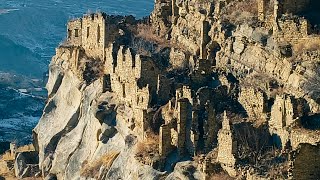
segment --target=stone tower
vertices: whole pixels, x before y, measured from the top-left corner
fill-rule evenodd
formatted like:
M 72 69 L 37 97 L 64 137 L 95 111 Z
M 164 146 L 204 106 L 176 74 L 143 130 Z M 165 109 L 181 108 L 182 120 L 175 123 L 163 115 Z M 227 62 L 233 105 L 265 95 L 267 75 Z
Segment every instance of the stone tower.
M 177 116 L 177 130 L 178 134 L 177 145 L 178 152 L 179 154 L 183 154 L 185 150 L 186 140 L 186 125 L 187 121 L 189 100 L 185 98 L 181 99 L 177 102 L 176 110 Z
M 222 123 L 222 128 L 219 132 L 218 135 L 218 155 L 217 159 L 219 163 L 220 162 L 223 169 L 228 172 L 228 174 L 232 176 L 236 176 L 236 170 L 234 169 L 236 162 L 234 155 L 236 152 L 236 146 L 237 146 L 235 141 L 233 141 L 233 137 L 232 130 L 230 125 L 230 121 L 227 116 L 225 110 Z
M 265 21 L 266 15 L 266 2 L 267 4 L 266 0 L 258 0 L 258 19 L 261 21 Z
M 105 14 L 101 13 L 98 13 L 94 14 L 90 14 L 84 15 L 82 22 L 82 45 L 88 55 L 92 57 L 98 58 L 102 60 L 104 59 L 105 39 L 106 31 L 105 18 L 106 18 Z
M 70 21 L 69 20 L 67 27 L 67 41 L 70 45 L 77 46 L 81 46 L 82 44 L 82 19 L 75 19 Z
M 106 27 L 106 15 L 103 13 L 98 13 L 94 14 L 87 14 L 82 17 L 84 18 L 75 19 L 68 22 L 67 27 L 68 35 L 66 45 L 73 46 L 82 46 L 86 52 L 88 56 L 102 60 L 104 60 L 105 54 L 105 49 Z

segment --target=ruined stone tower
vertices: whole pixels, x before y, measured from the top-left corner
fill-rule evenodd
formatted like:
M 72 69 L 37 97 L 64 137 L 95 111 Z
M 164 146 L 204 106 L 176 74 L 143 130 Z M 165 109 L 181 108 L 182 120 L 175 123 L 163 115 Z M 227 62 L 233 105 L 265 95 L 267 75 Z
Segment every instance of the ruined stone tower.
M 67 39 L 67 45 L 76 46 L 82 46 L 86 52 L 87 55 L 94 58 L 98 59 L 103 60 L 105 56 L 104 49 L 105 49 L 106 25 L 106 15 L 103 13 L 97 13 L 95 14 L 87 14 L 82 17 L 84 18 L 75 19 L 70 21 L 67 25 L 68 36 Z
M 92 14 L 86 15 L 84 16 L 82 21 L 83 25 L 82 32 L 82 43 L 83 47 L 88 55 L 93 57 L 100 58 L 102 61 L 104 58 L 105 40 L 105 36 L 106 32 L 105 31 L 106 27 L 105 22 L 105 14 L 101 13 L 96 13 L 98 14 Z
M 233 141 L 233 136 L 229 118 L 228 119 L 227 115 L 225 110 L 222 123 L 222 129 L 219 131 L 218 136 L 218 154 L 217 159 L 221 164 L 224 170 L 228 172 L 230 176 L 236 176 L 236 172 L 234 168 L 236 161 L 234 154 L 236 153 L 236 143 L 237 142 Z
M 258 0 L 258 18 L 260 21 L 264 21 L 266 17 L 266 2 L 267 4 L 266 0 Z
M 188 112 L 188 106 L 189 102 L 187 98 L 186 100 L 185 98 L 179 100 L 176 109 L 177 107 L 176 115 L 177 113 L 177 131 L 178 135 L 177 144 L 178 152 L 179 154 L 183 154 L 185 150 L 186 138 L 186 127 Z

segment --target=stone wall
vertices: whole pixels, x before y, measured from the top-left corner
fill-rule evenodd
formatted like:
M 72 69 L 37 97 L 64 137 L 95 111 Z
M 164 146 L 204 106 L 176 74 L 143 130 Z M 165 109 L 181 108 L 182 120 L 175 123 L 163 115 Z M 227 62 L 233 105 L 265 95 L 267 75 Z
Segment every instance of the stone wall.
M 278 28 L 277 35 L 279 39 L 280 37 L 279 41 L 284 40 L 291 42 L 291 39 L 298 39 L 305 38 L 310 34 L 311 30 L 310 24 L 309 24 L 308 20 L 301 18 L 293 18 L 287 17 L 289 18 L 284 17 L 283 19 L 278 19 L 278 24 L 279 30 Z
M 191 140 L 193 143 L 198 140 L 191 131 L 191 104 L 189 99 L 191 98 L 191 91 L 186 85 L 176 91 L 176 101 L 169 100 L 169 103 L 162 108 L 162 118 L 165 123 L 161 128 L 162 135 L 169 134 L 171 135 L 166 137 L 171 139 L 166 141 L 172 142 L 170 146 L 176 147 L 180 156 L 188 152 L 192 154 L 194 153 L 195 145 L 191 145 Z M 165 144 L 160 142 L 160 147 L 164 147 L 161 149 L 168 149 L 172 150 L 172 148 L 164 148 Z M 170 128 L 170 132 L 166 128 Z M 160 139 L 164 137 L 160 135 Z
M 219 126 L 218 122 L 216 118 L 216 113 L 212 103 L 208 102 L 205 106 L 205 109 L 207 114 L 207 118 L 206 118 L 203 126 L 204 130 L 204 138 L 205 142 L 204 146 L 205 150 L 209 152 L 213 147 L 216 143 Z
M 186 136 L 187 130 L 186 125 L 187 127 L 188 112 L 189 100 L 184 98 L 185 99 L 179 99 L 178 103 L 177 101 L 176 112 L 175 112 L 177 119 L 177 131 L 178 135 L 177 144 L 178 153 L 182 155 L 185 151 L 186 143 Z
M 271 111 L 271 115 L 269 123 L 269 130 L 270 134 L 277 138 L 274 139 L 274 140 L 276 144 L 280 145 L 284 148 L 286 148 L 286 146 L 290 139 L 290 132 L 288 131 L 288 127 L 292 126 L 294 123 L 298 121 L 298 117 L 295 106 L 296 106 L 293 101 L 293 97 L 287 96 L 288 95 L 283 95 L 281 96 L 277 96 L 272 107 Z
M 66 45 L 77 46 L 81 46 L 85 49 L 86 53 L 89 57 L 92 57 L 97 59 L 104 60 L 105 55 L 104 54 L 106 34 L 106 15 L 103 13 L 97 13 L 95 14 L 86 14 L 81 18 L 69 21 L 67 25 L 68 38 L 67 39 Z
M 130 129 L 136 134 L 140 141 L 145 139 L 147 134 L 146 133 L 149 129 L 150 131 L 150 124 L 152 120 L 153 115 L 154 115 L 153 113 L 143 109 L 135 108 L 133 111 L 133 119 L 131 123 L 130 122 L 126 123 L 128 124 Z
M 217 159 L 219 163 L 220 162 L 223 169 L 228 172 L 228 174 L 232 176 L 236 176 L 235 166 L 236 164 L 235 154 L 237 149 L 236 148 L 237 146 L 233 139 L 232 128 L 231 130 L 230 122 L 226 114 L 224 111 L 224 115 L 222 125 L 222 129 L 219 131 L 218 136 L 218 155 Z
M 82 45 L 86 52 L 88 56 L 96 58 L 102 60 L 104 60 L 105 55 L 104 55 L 106 32 L 106 21 L 105 23 L 106 18 L 105 14 L 101 13 L 96 13 L 98 14 L 91 14 L 85 15 L 82 19 Z
M 133 50 L 127 46 L 119 46 L 118 41 L 114 43 L 113 35 L 118 33 L 125 36 L 126 32 L 115 28 L 111 30 L 110 27 L 116 27 L 120 24 L 109 26 L 105 15 L 100 13 L 86 15 L 80 19 L 73 20 L 68 23 L 68 38 L 66 44 L 58 48 L 56 57 L 63 68 L 70 67 L 77 72 L 81 56 L 103 60 L 104 64 L 104 77 L 102 82 L 86 95 L 100 88 L 102 92 L 109 91 L 117 98 L 117 115 L 116 119 L 120 134 L 109 141 L 118 144 L 117 137 L 129 135 L 137 136 L 139 141 L 144 139 L 150 127 L 156 126 L 155 133 L 159 128 L 159 153 L 163 161 L 175 148 L 181 157 L 187 152 L 192 155 L 209 152 L 214 148 L 218 149 L 217 162 L 211 163 L 207 158 L 204 164 L 204 172 L 213 171 L 211 165 L 221 164 L 222 168 L 232 176 L 237 176 L 237 154 L 237 141 L 232 126 L 225 111 L 222 123 L 222 128 L 219 132 L 220 123 L 216 114 L 223 109 L 237 109 L 239 104 L 236 100 L 238 85 L 242 86 L 238 101 L 242 104 L 250 118 L 268 120 L 269 115 L 266 94 L 270 95 L 270 104 L 273 96 L 270 89 L 266 88 L 267 93 L 255 86 L 247 87 L 237 83 L 258 75 L 265 76 L 268 81 L 261 81 L 260 86 L 266 86 L 266 82 L 277 81 L 276 85 L 280 87 L 276 93 L 281 94 L 281 88 L 292 95 L 277 95 L 270 113 L 269 132 L 277 137 L 284 148 L 290 141 L 293 149 L 297 149 L 303 142 L 316 145 L 320 142 L 318 134 L 291 128 L 298 122 L 300 115 L 297 110 L 296 98 L 306 98 L 307 94 L 302 92 L 302 85 L 305 78 L 304 73 L 313 73 L 306 62 L 293 62 L 292 56 L 286 56 L 281 52 L 286 47 L 278 42 L 284 42 L 289 46 L 295 44 L 297 38 L 307 41 L 314 38 L 310 35 L 309 23 L 305 19 L 281 14 L 286 11 L 301 11 L 304 1 L 281 1 L 279 6 L 275 5 L 274 10 L 274 33 L 264 26 L 262 22 L 242 25 L 237 27 L 228 27 L 230 22 L 220 22 L 219 15 L 222 8 L 229 4 L 231 0 L 219 0 L 216 7 L 217 15 L 213 17 L 213 3 L 209 1 L 187 0 L 182 1 L 174 0 L 156 0 L 156 9 L 150 18 L 152 23 L 156 28 L 156 32 L 160 37 L 170 41 L 172 48 L 169 56 L 173 69 L 182 67 L 183 73 L 170 69 L 163 70 L 157 67 L 158 62 L 151 57 L 139 55 Z M 100 128 L 101 118 L 98 122 L 89 119 L 88 123 L 96 123 L 93 129 L 98 129 L 98 141 L 92 141 L 91 130 L 87 129 L 89 133 L 83 144 L 91 145 L 88 149 L 95 155 L 96 150 L 90 148 L 96 147 L 96 142 L 103 147 L 100 136 L 102 129 Z M 258 18 L 263 21 L 269 18 L 266 14 L 268 1 L 258 0 Z M 80 150 L 72 154 L 73 158 L 80 157 L 82 152 L 88 152 Z M 134 145 L 129 138 L 125 137 L 125 146 Z M 221 74 L 232 74 L 236 76 L 229 79 Z M 246 121 L 240 119 L 235 113 L 235 121 Z M 56 164 L 61 174 L 63 168 Z M 300 161 L 298 156 L 297 165 L 305 163 Z M 91 100 L 84 105 L 96 102 Z M 66 147 L 59 144 L 59 149 Z M 65 168 L 70 168 L 68 161 Z M 83 113 L 81 105 L 79 112 Z M 309 58 L 310 62 L 316 58 Z M 173 78 L 168 80 L 165 76 Z M 63 133 L 69 131 L 63 129 Z M 300 174 L 305 172 L 296 172 Z
M 173 95 L 173 89 L 172 84 L 173 82 L 162 75 L 158 75 L 157 92 L 156 92 L 159 104 L 164 104 L 168 102 L 171 96 L 172 97 Z
M 195 0 L 188 0 L 186 1 L 175 1 L 176 3 L 175 8 L 176 6 L 176 13 L 175 19 L 172 23 L 172 30 L 171 34 L 172 38 L 172 42 L 177 43 L 185 47 L 187 51 L 191 52 L 193 54 L 200 55 L 204 58 L 206 55 L 204 50 L 200 50 L 208 43 L 207 40 L 209 29 L 208 22 L 206 22 L 206 18 L 212 16 L 213 10 L 213 4 L 209 2 L 207 3 L 200 3 Z
M 162 157 L 166 157 L 172 150 L 171 146 L 171 141 L 167 139 L 169 138 L 167 137 L 171 137 L 171 135 L 170 126 L 166 125 L 162 125 L 160 128 L 159 139 L 159 155 Z
M 264 21 L 266 17 L 268 9 L 267 8 L 269 3 L 278 15 L 287 13 L 298 14 L 307 10 L 309 5 L 312 0 L 257 0 L 258 4 L 258 19 L 262 21 Z
M 271 110 L 271 117 L 269 122 L 269 126 L 276 129 L 280 129 L 286 127 L 288 127 L 293 124 L 297 120 L 298 116 L 298 114 L 295 110 L 297 105 L 294 100 L 293 97 L 291 97 L 287 95 L 283 95 L 281 96 L 277 96 Z
M 240 100 L 239 101 L 246 111 L 249 118 L 257 119 L 266 120 L 267 104 L 267 98 L 263 91 L 259 90 L 256 89 L 252 87 L 248 87 L 248 88 L 245 87 L 241 89 L 238 100 Z
M 193 101 L 191 89 L 189 86 L 183 86 L 183 87 L 176 90 L 176 104 L 178 103 L 179 99 L 183 98 L 187 98 L 192 105 L 193 103 Z
M 158 68 L 150 57 L 143 56 L 136 54 L 134 54 L 132 49 L 120 46 L 115 57 L 113 56 L 115 47 L 111 46 L 106 49 L 105 73 L 110 76 L 110 81 L 111 89 L 118 97 L 120 101 L 133 108 L 134 123 L 134 131 L 138 132 L 139 138 L 143 139 L 145 132 L 150 126 L 150 122 L 152 118 L 152 113 L 147 111 L 157 99 L 159 89 L 164 89 L 168 87 L 165 77 L 160 78 L 161 74 Z M 168 98 L 168 94 L 161 94 L 160 99 L 165 100 Z
M 293 149 L 297 149 L 298 148 L 300 144 L 305 144 L 318 145 L 320 142 L 320 133 L 316 131 L 312 131 L 303 129 L 293 129 L 291 132 L 290 137 L 291 145 Z
M 68 31 L 67 37 L 67 41 L 75 46 L 81 46 L 82 44 L 82 19 L 75 19 L 70 21 L 69 21 L 67 25 L 67 33 Z
M 266 7 L 268 2 L 265 0 L 257 0 L 258 4 L 258 18 L 260 21 L 264 21 L 266 17 L 266 11 L 267 11 Z
M 158 78 L 160 71 L 153 62 L 153 60 L 147 57 L 142 56 L 133 54 L 132 50 L 129 48 L 125 48 L 121 46 L 118 51 L 116 59 L 110 58 L 105 62 L 105 72 L 110 73 L 111 79 L 111 86 L 112 90 L 116 93 L 121 100 L 125 102 L 134 107 L 138 107 L 143 109 L 147 109 L 150 105 L 152 99 L 152 95 L 156 94 L 158 86 Z M 112 50 L 107 52 L 107 56 L 112 58 Z

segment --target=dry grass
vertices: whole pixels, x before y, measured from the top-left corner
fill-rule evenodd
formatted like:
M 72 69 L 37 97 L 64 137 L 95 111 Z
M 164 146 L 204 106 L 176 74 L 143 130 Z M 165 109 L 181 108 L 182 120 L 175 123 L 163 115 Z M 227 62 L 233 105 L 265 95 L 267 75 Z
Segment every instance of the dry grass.
M 247 0 L 245 1 L 235 1 L 228 4 L 224 10 L 223 8 L 222 15 L 223 17 L 227 19 L 228 19 L 228 21 L 234 24 L 240 24 L 244 22 L 251 24 L 254 23 L 257 18 L 258 7 L 257 2 L 256 0 Z
M 149 25 L 145 24 L 138 24 L 137 27 L 137 34 L 136 32 L 137 37 L 140 37 L 149 41 L 154 42 L 163 42 L 163 38 L 162 38 L 159 36 L 155 34 L 155 31 L 153 27 Z
M 13 175 L 15 174 L 0 174 L 0 180 L 2 180 L 3 177 L 3 180 L 17 180 L 17 178 Z
M 192 157 L 193 161 L 199 164 L 203 162 L 205 158 L 206 157 L 202 154 L 198 154 Z
M 1 159 L 0 162 L 0 180 L 1 180 L 1 176 L 2 177 L 6 179 L 15 179 L 14 173 L 14 169 L 10 169 L 7 165 L 7 162 L 8 160 L 5 160 Z M 13 160 L 9 160 L 10 161 L 13 163 Z
M 171 47 L 171 45 L 169 41 L 164 38 L 166 37 L 162 37 L 156 34 L 154 28 L 152 26 L 145 24 L 138 24 L 137 27 L 136 33 L 136 37 L 138 37 L 150 42 L 157 44 L 160 48 Z
M 17 178 L 15 177 L 14 170 L 13 168 L 11 169 L 7 167 L 7 162 L 11 162 L 13 163 L 15 157 L 11 155 L 11 153 L 12 152 L 8 151 L 6 152 L 0 156 L 0 180 L 1 180 L 1 177 L 5 178 L 7 180 L 16 180 Z M 22 152 L 35 151 L 35 149 L 33 145 L 32 144 L 23 146 L 17 148 L 16 152 Z M 23 178 L 29 180 L 33 179 L 37 180 L 42 178 Z M 11 165 L 13 166 L 13 164 Z
M 312 51 L 316 51 L 320 49 L 320 43 L 315 41 L 310 41 L 312 42 L 301 42 L 297 44 L 293 45 L 294 55 L 297 56 L 303 53 L 303 52 Z
M 98 178 L 99 172 L 102 166 L 103 167 L 106 169 L 109 169 L 113 163 L 120 153 L 118 152 L 109 152 L 101 157 L 101 158 L 91 163 L 88 163 L 88 161 L 84 161 L 80 172 L 81 176 L 86 177 L 94 178 Z
M 8 160 L 13 160 L 14 158 L 13 156 L 12 158 L 10 151 L 9 151 L 5 152 L 5 153 L 1 155 L 0 160 L 0 161 L 3 160 L 7 161 Z
M 18 152 L 24 152 L 31 151 L 35 151 L 35 149 L 33 145 L 34 144 L 28 144 L 30 145 L 26 145 L 18 148 L 17 151 Z
M 214 174 L 210 175 L 208 179 L 211 180 L 232 180 L 235 178 L 230 177 L 227 173 L 223 172 L 216 174 Z
M 103 76 L 104 72 L 103 67 L 104 67 L 103 62 L 99 59 L 95 59 L 84 57 L 86 58 L 81 59 L 80 64 L 81 74 L 83 77 L 83 79 L 88 83 L 86 84 L 90 84 L 93 82 L 97 79 L 98 79 Z
M 143 142 L 138 142 L 137 145 L 136 150 L 136 154 L 142 155 L 142 157 L 146 157 L 150 153 L 158 152 L 159 141 L 159 137 L 153 133 L 149 132 L 148 134 L 147 132 L 147 136 Z
M 31 144 L 23 146 L 17 148 L 16 152 L 24 152 L 31 151 L 35 151 L 35 149 L 33 145 Z M 0 160 L 4 160 L 8 161 L 9 160 L 14 160 L 15 157 L 11 156 L 11 152 L 10 151 L 6 151 L 5 153 L 0 156 Z
M 257 10 L 258 5 L 256 0 L 248 0 L 246 1 L 236 2 L 227 8 L 227 13 L 230 14 L 234 12 L 249 12 L 249 13 L 257 15 L 258 8 Z
M 159 137 L 156 135 L 152 133 L 149 133 L 149 134 L 145 139 L 143 142 L 138 142 L 135 151 L 135 158 L 140 162 L 146 165 L 153 166 L 154 163 L 158 160 L 159 156 Z
M 289 164 L 288 162 L 284 162 L 284 163 L 277 164 L 270 168 L 269 169 L 268 174 L 270 179 L 287 179 L 288 175 L 288 171 L 290 167 L 289 168 Z

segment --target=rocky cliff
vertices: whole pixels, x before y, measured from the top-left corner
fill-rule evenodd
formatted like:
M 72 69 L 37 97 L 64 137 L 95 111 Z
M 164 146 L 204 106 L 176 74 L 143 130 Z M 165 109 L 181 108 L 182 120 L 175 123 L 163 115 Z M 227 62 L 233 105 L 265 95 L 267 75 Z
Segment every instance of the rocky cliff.
M 292 1 L 262 0 L 228 1 L 165 0 L 155 2 L 155 8 L 150 17 L 136 21 L 134 17 L 109 16 L 103 13 L 87 14 L 80 18 L 69 21 L 67 29 L 67 39 L 58 47 L 49 67 L 48 98 L 42 117 L 33 132 L 34 142 L 39 161 L 37 173 L 33 173 L 31 163 L 24 162 L 23 158 L 16 159 L 16 169 L 23 161 L 28 171 L 15 172 L 17 176 L 22 177 L 36 175 L 48 179 L 233 179 L 316 179 L 320 177 L 318 170 L 319 164 L 320 139 L 319 133 L 320 95 L 320 36 L 316 21 L 304 18 L 304 13 L 318 18 L 317 12 L 310 8 L 319 2 L 298 0 Z

